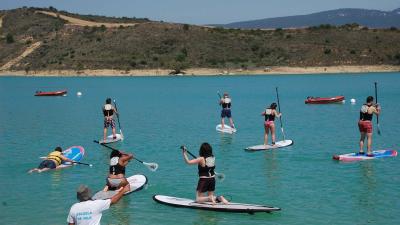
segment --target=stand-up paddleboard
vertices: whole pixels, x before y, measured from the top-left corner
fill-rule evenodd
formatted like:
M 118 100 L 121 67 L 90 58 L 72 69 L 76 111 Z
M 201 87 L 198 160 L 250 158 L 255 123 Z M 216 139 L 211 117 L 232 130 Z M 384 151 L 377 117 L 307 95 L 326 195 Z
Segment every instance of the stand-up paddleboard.
M 280 148 L 287 147 L 293 145 L 293 140 L 282 140 L 284 141 L 279 141 L 274 144 L 276 145 L 259 145 L 247 147 L 245 150 L 248 151 L 255 151 L 270 150 Z
M 83 157 L 85 152 L 83 147 L 81 146 L 73 146 L 63 151 L 63 155 L 67 158 L 72 160 L 76 162 L 80 162 Z M 63 162 L 61 165 L 56 168 L 57 169 L 66 168 L 75 165 L 69 162 Z M 44 159 L 47 157 L 40 157 Z
M 138 191 L 142 189 L 146 185 L 148 181 L 146 176 L 139 174 L 138 175 L 134 175 L 130 177 L 127 178 L 128 181 L 130 185 L 130 191 L 127 192 L 123 195 L 131 194 L 130 193 Z M 112 198 L 116 193 L 117 195 L 117 191 L 113 190 L 114 191 L 105 191 L 107 192 L 101 191 L 97 192 L 92 198 L 93 200 L 102 199 L 107 199 Z
M 225 124 L 224 127 L 224 129 L 222 129 L 222 125 L 220 124 L 219 123 L 216 127 L 216 130 L 223 133 L 227 133 L 231 134 L 236 133 L 237 130 L 234 128 L 230 127 L 230 126 Z
M 378 151 L 373 151 L 373 156 L 367 156 L 366 154 L 352 153 L 345 154 L 339 155 L 334 155 L 333 158 L 335 160 L 343 161 L 348 162 L 354 161 L 367 160 L 380 158 L 393 157 L 397 156 L 397 151 L 395 150 L 376 150 Z
M 187 208 L 207 210 L 214 211 L 231 212 L 242 213 L 248 213 L 252 214 L 258 212 L 269 212 L 281 210 L 280 208 L 269 206 L 249 204 L 239 203 L 234 203 L 232 202 L 227 204 L 219 203 L 213 205 L 211 202 L 198 203 L 191 199 L 179 198 L 170 196 L 158 195 L 154 195 L 153 198 L 156 202 L 176 207 L 183 207 Z
M 99 140 L 99 144 L 105 144 L 112 143 L 116 142 L 121 141 L 123 140 L 123 136 L 122 135 L 117 133 L 116 136 L 116 138 L 114 138 L 112 134 L 108 136 L 107 137 L 105 141 L 102 139 Z

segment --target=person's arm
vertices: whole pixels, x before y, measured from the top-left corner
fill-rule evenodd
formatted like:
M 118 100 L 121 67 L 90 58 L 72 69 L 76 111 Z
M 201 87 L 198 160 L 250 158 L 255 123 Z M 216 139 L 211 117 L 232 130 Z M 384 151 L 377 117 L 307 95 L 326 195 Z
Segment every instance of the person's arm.
M 275 116 L 279 118 L 282 114 L 277 112 L 275 109 L 274 112 Z
M 124 186 L 123 190 L 120 191 L 115 195 L 111 198 L 111 204 L 110 202 L 111 206 L 113 204 L 115 204 L 121 199 L 125 192 L 127 192 L 129 189 L 129 185 L 128 187 L 129 183 L 128 185 Z
M 122 155 L 119 160 L 121 161 L 119 163 L 124 166 L 127 166 L 125 165 L 129 163 L 128 162 L 134 158 L 133 154 L 122 153 Z
M 380 104 L 376 104 L 373 108 L 373 112 L 371 112 L 377 115 L 379 115 L 381 110 L 380 106 L 378 105 Z
M 74 161 L 68 158 L 63 155 L 61 155 L 60 158 L 64 161 L 70 162 L 73 163 Z
M 223 101 L 222 97 L 219 102 L 219 105 L 222 105 Z
M 190 161 L 187 155 L 187 153 L 186 149 L 183 149 L 183 155 L 184 159 L 187 164 L 199 164 L 201 162 L 202 158 L 203 157 L 199 157 L 191 160 Z

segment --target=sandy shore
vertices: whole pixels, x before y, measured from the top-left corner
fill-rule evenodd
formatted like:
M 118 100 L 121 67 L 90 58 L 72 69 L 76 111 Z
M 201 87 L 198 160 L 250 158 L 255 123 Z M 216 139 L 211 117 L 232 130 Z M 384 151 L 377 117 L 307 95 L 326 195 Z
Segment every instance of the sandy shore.
M 176 76 L 201 76 L 224 75 L 228 76 L 233 75 L 268 75 L 291 74 L 325 74 L 348 73 L 359 73 L 382 72 L 400 72 L 400 66 L 388 65 L 370 65 L 368 66 L 342 66 L 320 67 L 270 67 L 262 69 L 245 70 L 237 69 L 228 70 L 204 68 L 193 68 L 184 70 L 185 74 L 179 74 Z M 27 74 L 26 71 L 20 71 L 4 70 L 0 71 L 0 76 L 58 76 L 62 77 L 67 76 L 172 76 L 168 74 L 173 70 L 159 69 L 133 70 L 123 70 L 101 69 L 99 70 L 82 70 L 78 71 L 74 70 L 45 70 L 29 71 Z

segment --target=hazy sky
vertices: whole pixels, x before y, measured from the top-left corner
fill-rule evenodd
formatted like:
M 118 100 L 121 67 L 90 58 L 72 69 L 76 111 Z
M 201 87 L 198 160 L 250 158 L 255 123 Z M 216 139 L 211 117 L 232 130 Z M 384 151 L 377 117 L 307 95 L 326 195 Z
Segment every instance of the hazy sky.
M 83 14 L 91 14 L 113 16 L 120 17 L 124 16 L 131 17 L 148 18 L 152 20 L 161 20 L 171 22 L 175 22 L 197 24 L 218 24 L 249 20 L 283 16 L 298 15 L 340 8 L 356 8 L 375 9 L 388 11 L 396 8 L 400 8 L 400 0 L 334 0 L 330 1 L 324 0 L 0 0 L 0 9 L 11 9 L 26 6 L 46 7 L 52 6 L 58 9 Z

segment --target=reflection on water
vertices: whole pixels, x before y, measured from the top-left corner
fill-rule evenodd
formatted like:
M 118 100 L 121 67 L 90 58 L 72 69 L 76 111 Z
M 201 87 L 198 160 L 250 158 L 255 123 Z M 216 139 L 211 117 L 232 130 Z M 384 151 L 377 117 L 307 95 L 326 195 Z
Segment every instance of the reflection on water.
M 216 212 L 213 212 L 201 210 L 195 210 L 198 212 L 197 215 L 196 219 L 193 222 L 194 225 L 217 225 L 219 220 L 219 219 Z
M 129 213 L 126 213 L 126 209 L 130 208 L 129 207 L 130 199 L 128 196 L 130 195 L 126 196 L 125 196 L 116 204 L 112 205 L 112 207 L 110 207 L 110 215 L 111 215 L 113 219 L 112 218 L 113 223 L 111 224 L 116 224 L 127 225 L 134 224 L 134 222 L 130 215 L 132 215 L 134 210 L 130 210 L 133 212 Z
M 61 171 L 59 170 L 55 170 L 53 171 L 46 171 L 50 173 L 51 173 L 52 183 L 51 182 L 52 187 L 56 188 L 59 187 L 62 182 L 62 180 Z
M 220 133 L 220 138 L 221 140 L 220 145 L 219 147 L 221 148 L 226 145 L 231 145 L 234 137 L 234 134 L 232 134 Z

